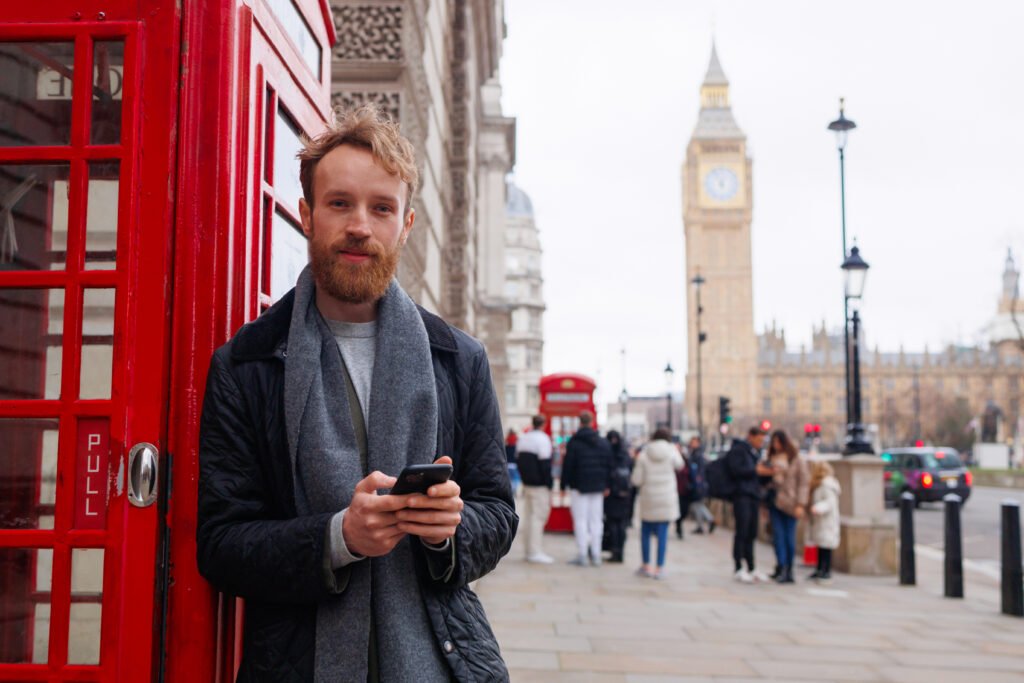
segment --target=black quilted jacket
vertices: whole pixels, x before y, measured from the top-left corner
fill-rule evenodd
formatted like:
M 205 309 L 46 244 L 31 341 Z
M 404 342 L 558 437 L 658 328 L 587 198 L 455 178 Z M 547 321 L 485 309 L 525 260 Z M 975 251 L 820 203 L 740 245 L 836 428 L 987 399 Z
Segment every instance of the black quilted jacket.
M 200 571 L 218 590 L 246 599 L 243 656 L 238 682 L 304 682 L 313 680 L 316 606 L 334 591 L 324 572 L 324 547 L 330 514 L 297 516 L 283 413 L 284 361 L 294 296 L 293 291 L 215 352 L 211 362 L 201 420 L 197 558 Z M 431 579 L 418 544 L 413 544 L 426 607 L 440 648 L 457 681 L 501 681 L 509 679 L 497 642 L 480 603 L 467 584 L 490 572 L 509 550 L 518 524 L 507 472 L 498 407 L 483 345 L 421 308 L 430 341 L 439 406 L 438 453 L 451 455 L 465 507 L 456 537 L 456 568 L 445 584 Z

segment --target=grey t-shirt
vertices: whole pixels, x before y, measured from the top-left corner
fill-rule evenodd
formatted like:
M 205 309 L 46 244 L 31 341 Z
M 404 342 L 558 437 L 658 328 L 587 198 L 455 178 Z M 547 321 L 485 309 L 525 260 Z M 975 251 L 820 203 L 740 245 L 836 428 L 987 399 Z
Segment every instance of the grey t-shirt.
M 377 333 L 377 321 L 358 323 L 337 321 L 328 319 L 326 321 L 336 341 L 357 394 L 365 422 L 369 425 L 369 412 Z

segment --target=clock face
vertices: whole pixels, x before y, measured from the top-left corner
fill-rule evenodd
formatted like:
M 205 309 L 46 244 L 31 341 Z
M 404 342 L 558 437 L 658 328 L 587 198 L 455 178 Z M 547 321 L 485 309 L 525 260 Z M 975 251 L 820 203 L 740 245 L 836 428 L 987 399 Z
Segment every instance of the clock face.
M 718 167 L 713 169 L 705 176 L 705 188 L 708 195 L 713 199 L 720 201 L 727 201 L 733 198 L 737 193 L 739 186 L 738 178 L 732 170 L 724 167 Z

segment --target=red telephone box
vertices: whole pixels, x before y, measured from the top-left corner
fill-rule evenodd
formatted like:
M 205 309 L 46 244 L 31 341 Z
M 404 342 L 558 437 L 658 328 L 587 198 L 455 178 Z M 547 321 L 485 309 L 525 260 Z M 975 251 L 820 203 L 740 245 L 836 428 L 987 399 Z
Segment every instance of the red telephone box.
M 194 567 L 198 416 L 208 359 L 216 346 L 285 290 L 287 280 L 305 261 L 304 239 L 298 229 L 298 166 L 294 159 L 300 136 L 323 128 L 329 109 L 330 48 L 335 38 L 327 0 L 54 0 L 5 4 L 0 21 L 0 681 L 232 681 L 240 635 L 238 602 L 216 595 Z
M 595 415 L 593 428 L 598 428 L 593 395 L 596 385 L 594 381 L 586 376 L 569 373 L 561 373 L 543 376 L 539 383 L 539 391 L 541 398 L 539 413 L 546 418 L 544 430 L 551 437 L 554 448 L 553 455 L 553 474 L 560 477 L 561 465 L 565 455 L 566 442 L 579 429 L 579 414 L 585 410 Z M 555 497 L 553 501 L 551 512 L 544 530 L 552 532 L 572 532 L 572 520 L 569 508 L 560 497 Z

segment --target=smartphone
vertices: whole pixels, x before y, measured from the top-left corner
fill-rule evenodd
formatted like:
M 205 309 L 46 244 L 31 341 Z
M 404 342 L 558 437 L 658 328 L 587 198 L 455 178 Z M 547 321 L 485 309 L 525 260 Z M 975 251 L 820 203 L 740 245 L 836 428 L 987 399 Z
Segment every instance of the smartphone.
M 402 471 L 395 486 L 389 491 L 389 495 L 403 495 L 416 493 L 425 494 L 431 486 L 448 481 L 453 471 L 452 464 L 421 464 L 406 466 Z

